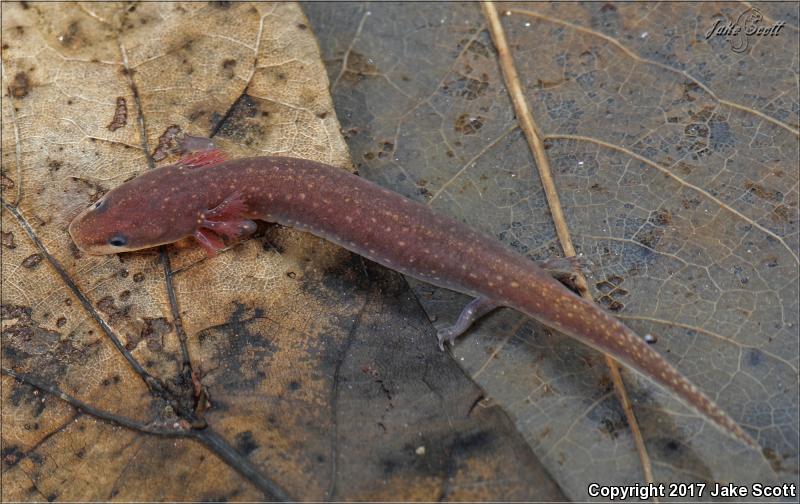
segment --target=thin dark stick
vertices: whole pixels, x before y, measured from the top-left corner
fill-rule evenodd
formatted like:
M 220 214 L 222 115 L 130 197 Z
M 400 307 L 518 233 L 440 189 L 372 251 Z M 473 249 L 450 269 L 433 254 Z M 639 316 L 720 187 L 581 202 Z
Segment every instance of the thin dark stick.
M 178 426 L 169 427 L 164 425 L 144 424 L 98 409 L 63 392 L 59 388 L 48 384 L 36 377 L 25 373 L 19 373 L 8 368 L 2 367 L 0 372 L 57 397 L 84 413 L 110 423 L 136 431 L 166 437 L 186 437 L 190 435 L 190 431 Z
M 182 321 L 178 306 L 177 298 L 174 291 L 173 280 L 174 273 L 171 269 L 171 263 L 166 249 L 163 246 L 160 251 L 160 256 L 165 278 L 166 290 L 168 296 L 173 322 L 175 326 L 176 333 L 179 339 L 182 355 L 183 372 L 191 376 L 192 367 L 187 344 L 187 336 Z
M 251 483 L 264 493 L 265 496 L 279 502 L 289 502 L 293 500 L 288 495 L 278 484 L 261 474 L 255 466 L 245 457 L 240 454 L 224 439 L 212 429 L 194 430 L 192 437 L 204 444 L 214 453 L 243 476 Z

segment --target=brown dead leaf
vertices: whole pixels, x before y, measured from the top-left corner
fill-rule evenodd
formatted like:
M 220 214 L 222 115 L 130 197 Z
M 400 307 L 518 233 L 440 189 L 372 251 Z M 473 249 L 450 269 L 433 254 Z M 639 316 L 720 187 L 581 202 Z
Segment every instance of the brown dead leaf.
M 534 2 L 497 5 L 524 98 L 538 127 L 575 248 L 590 261 L 589 282 L 594 299 L 640 334 L 656 334 L 655 347 L 745 427 L 765 448 L 759 454 L 730 439 L 644 379 L 630 372 L 622 373 L 657 481 L 716 481 L 798 483 L 798 324 L 798 133 L 800 108 L 797 95 L 798 21 L 796 5 L 785 3 Z M 535 161 L 512 105 L 489 29 L 479 4 L 415 4 L 414 10 L 395 3 L 333 5 L 309 2 L 303 5 L 321 42 L 338 114 L 360 174 L 499 238 L 517 251 L 538 260 L 562 253 Z M 589 483 L 620 484 L 644 481 L 643 468 L 602 356 L 509 310 L 501 310 L 473 328 L 453 351 L 467 372 L 510 413 L 536 453 L 571 500 L 586 501 Z M 752 6 L 760 10 L 764 25 L 785 22 L 780 36 L 752 37 L 748 50 L 737 54 L 725 37 L 704 37 L 718 17 L 734 21 Z M 414 289 L 430 317 L 442 326 L 455 320 L 468 298 L 416 283 Z

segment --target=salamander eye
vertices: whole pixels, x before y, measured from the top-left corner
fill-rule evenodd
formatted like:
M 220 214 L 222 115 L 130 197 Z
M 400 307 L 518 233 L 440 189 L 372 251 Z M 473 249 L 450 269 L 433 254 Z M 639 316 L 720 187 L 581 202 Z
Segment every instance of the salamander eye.
M 118 247 L 125 246 L 127 243 L 127 239 L 125 236 L 121 235 L 115 235 L 109 239 L 108 243 L 113 246 Z

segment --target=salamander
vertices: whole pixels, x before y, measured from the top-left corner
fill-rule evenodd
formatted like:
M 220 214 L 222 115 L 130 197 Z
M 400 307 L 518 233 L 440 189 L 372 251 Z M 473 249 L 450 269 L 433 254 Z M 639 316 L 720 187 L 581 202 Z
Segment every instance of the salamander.
M 256 230 L 255 220 L 272 222 L 311 233 L 405 275 L 474 297 L 453 325 L 438 332 L 440 347 L 464 333 L 474 321 L 501 305 L 516 310 L 609 355 L 664 387 L 727 433 L 753 447 L 759 446 L 739 425 L 632 330 L 590 302 L 573 293 L 541 266 L 504 246 L 501 242 L 423 205 L 339 168 L 308 160 L 288 157 L 255 157 L 230 160 L 207 139 L 186 136 L 184 143 L 190 152 L 175 164 L 153 169 L 113 189 L 80 213 L 71 223 L 68 230 L 78 248 L 89 254 L 109 254 L 155 247 L 193 236 L 211 257 L 232 242 L 243 239 Z

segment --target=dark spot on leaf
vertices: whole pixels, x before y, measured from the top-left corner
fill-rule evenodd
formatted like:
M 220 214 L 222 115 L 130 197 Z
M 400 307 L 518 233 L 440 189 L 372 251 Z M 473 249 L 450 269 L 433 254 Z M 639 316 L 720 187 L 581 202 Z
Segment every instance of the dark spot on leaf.
M 22 266 L 29 269 L 36 267 L 41 261 L 42 261 L 43 257 L 40 253 L 36 253 L 29 256 L 22 261 Z
M 548 89 L 556 87 L 562 84 L 568 80 L 566 79 L 561 79 L 553 81 L 544 81 L 540 79 L 537 79 L 535 87 L 539 89 Z M 586 78 L 579 80 L 579 83 L 584 84 L 586 83 Z
M 111 123 L 107 127 L 110 131 L 114 131 L 126 125 L 127 123 L 127 117 L 128 115 L 126 101 L 124 97 L 117 97 L 116 102 L 115 111 Z
M 756 366 L 760 364 L 763 358 L 763 353 L 759 350 L 754 348 L 754 349 L 749 350 L 748 355 L 748 362 L 750 366 Z
M 61 327 L 63 327 L 66 323 L 67 322 L 66 318 L 62 316 L 63 317 L 58 318 L 56 322 L 56 326 L 60 328 Z
M 137 282 L 142 282 L 144 279 L 144 274 L 140 272 L 136 273 L 135 273 L 133 277 L 133 281 L 139 283 Z
M 20 460 L 25 456 L 23 451 L 20 450 L 17 446 L 13 445 L 5 445 L 0 453 L 2 460 L 9 466 L 14 466 Z
M 668 440 L 664 445 L 666 449 L 672 452 L 674 452 L 678 451 L 681 447 L 680 443 L 674 440 Z
M 613 275 L 604 280 L 600 282 L 596 283 L 596 287 L 602 292 L 606 293 L 617 288 L 624 280 L 621 276 Z
M 180 127 L 173 124 L 166 128 L 158 140 L 158 144 L 155 149 L 152 155 L 154 161 L 160 161 L 166 158 L 171 150 L 177 146 L 177 142 L 176 139 L 181 131 Z
M 4 232 L 0 232 L 1 239 L 0 242 L 4 246 L 10 249 L 17 248 L 14 239 L 14 235 L 12 231 Z
M 703 123 L 708 121 L 712 116 L 715 106 L 710 105 L 706 105 L 699 111 L 690 115 L 690 121 L 695 122 Z
M 660 209 L 651 216 L 650 221 L 651 222 L 659 226 L 665 226 L 671 224 L 672 220 L 672 215 L 670 211 L 665 209 Z
M 733 273 L 736 278 L 737 278 L 742 285 L 749 283 L 749 279 L 745 272 L 745 268 L 737 264 L 732 267 Z
M 382 473 L 386 476 L 392 475 L 400 466 L 396 460 L 390 459 L 385 459 L 381 461 Z
M 380 70 L 372 61 L 356 51 L 350 51 L 346 61 L 347 66 L 342 75 L 341 80 L 353 85 L 357 84 L 367 78 L 374 78 L 380 74 Z
M 778 257 L 773 255 L 769 255 L 771 256 L 767 256 L 762 259 L 762 265 L 763 263 L 766 267 L 773 268 L 779 265 Z
M 235 445 L 238 451 L 243 455 L 247 456 L 259 447 L 253 436 L 252 431 L 247 431 L 236 434 L 235 439 Z
M 109 323 L 113 325 L 119 320 L 127 317 L 130 311 L 131 307 L 129 304 L 121 307 L 117 307 L 112 297 L 110 296 L 106 296 L 98 301 L 97 308 L 103 313 L 109 316 Z
M 300 23 L 297 25 L 298 29 L 302 30 L 306 30 L 307 28 L 306 24 Z
M 482 56 L 486 58 L 490 58 L 490 51 L 484 43 L 477 39 L 474 39 L 470 44 L 467 49 L 467 51 L 476 55 Z M 484 35 L 488 33 L 484 31 Z
M 242 93 L 223 117 L 218 114 L 212 114 L 211 121 L 211 129 L 217 134 L 231 138 L 242 142 L 246 145 L 253 143 L 265 133 L 265 129 L 260 123 L 250 120 L 259 114 L 259 103 L 252 97 L 245 93 Z
M 462 436 L 458 436 L 453 445 L 453 449 L 463 452 L 471 452 L 486 447 L 491 441 L 491 435 L 486 431 L 482 430 L 480 431 Z
M 708 137 L 709 129 L 707 125 L 700 123 L 691 123 L 686 126 L 684 130 L 684 135 L 691 137 L 697 137 L 704 138 Z
M 689 198 L 685 197 L 681 199 L 681 204 L 684 209 L 694 209 L 699 206 L 701 202 L 698 198 L 694 197 Z
M 768 189 L 761 185 L 751 181 L 747 181 L 744 185 L 745 189 L 746 189 L 757 197 L 761 199 L 777 202 L 782 201 L 783 197 L 783 193 L 781 191 L 773 190 Z
M 237 63 L 236 59 L 225 59 L 222 63 L 223 75 L 228 79 L 232 79 L 236 76 L 234 70 Z
M 634 240 L 651 249 L 655 249 L 660 241 L 664 233 L 664 229 L 659 227 L 654 226 L 648 222 L 639 230 L 633 238 Z
M 144 340 L 146 343 L 148 349 L 155 352 L 160 351 L 163 347 L 163 339 L 165 335 L 172 331 L 172 324 L 163 317 L 157 318 L 144 318 L 145 326 L 140 333 L 139 337 L 139 341 Z
M 25 72 L 18 72 L 11 83 L 8 88 L 8 92 L 11 97 L 19 99 L 26 97 L 29 93 L 32 86 L 31 82 L 28 76 Z
M 479 116 L 475 116 L 465 113 L 458 117 L 454 125 L 454 129 L 462 134 L 467 135 L 475 134 L 484 125 L 485 118 Z
M 198 335 L 198 340 L 205 348 L 204 352 L 212 352 L 216 361 L 232 362 L 222 373 L 223 388 L 229 390 L 251 390 L 266 379 L 266 375 L 255 372 L 264 362 L 268 362 L 277 349 L 270 336 L 274 331 L 273 323 L 260 308 L 246 309 L 244 304 L 236 303 L 234 309 L 226 323 L 202 330 Z
M 689 93 L 696 93 L 700 90 L 700 86 L 696 82 L 692 81 L 684 81 L 684 87 L 683 100 L 690 102 L 696 101 L 697 98 Z
M 469 101 L 475 100 L 486 93 L 489 85 L 487 75 L 485 80 L 480 80 L 470 77 L 462 76 L 454 81 L 447 82 L 443 85 L 443 89 L 448 96 L 461 97 Z
M 59 41 L 63 46 L 73 48 L 80 46 L 80 42 L 79 31 L 80 33 L 79 24 L 77 21 L 72 21 L 67 27 L 67 28 L 58 38 Z
M 790 210 L 788 206 L 781 204 L 775 207 L 770 214 L 771 218 L 775 223 L 780 224 L 785 224 L 790 222 Z

